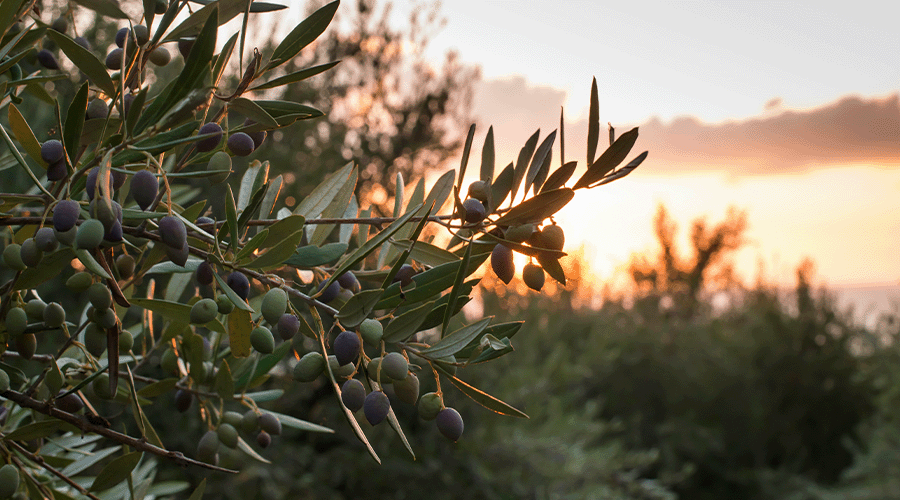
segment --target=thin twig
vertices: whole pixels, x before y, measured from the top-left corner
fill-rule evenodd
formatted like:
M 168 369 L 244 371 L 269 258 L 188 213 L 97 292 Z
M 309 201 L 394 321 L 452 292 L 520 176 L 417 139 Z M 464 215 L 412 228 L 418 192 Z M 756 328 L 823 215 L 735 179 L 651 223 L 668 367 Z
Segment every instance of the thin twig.
M 77 490 L 82 494 L 94 500 L 100 500 L 99 498 L 64 474 L 45 462 L 42 457 L 31 453 L 14 441 L 12 440 L 4 440 L 5 443 L 16 449 L 16 451 L 26 457 L 34 463 L 40 466 L 52 474 L 56 476 Z
M 33 399 L 15 391 L 8 390 L 0 393 L 0 396 L 13 401 L 24 408 L 28 408 L 70 424 L 85 432 L 98 434 L 138 450 L 150 453 L 170 460 L 183 467 L 192 465 L 207 469 L 237 474 L 239 471 L 220 467 L 185 457 L 181 452 L 167 450 L 156 446 L 144 441 L 99 425 L 95 425 L 72 414 L 60 410 L 46 403 Z

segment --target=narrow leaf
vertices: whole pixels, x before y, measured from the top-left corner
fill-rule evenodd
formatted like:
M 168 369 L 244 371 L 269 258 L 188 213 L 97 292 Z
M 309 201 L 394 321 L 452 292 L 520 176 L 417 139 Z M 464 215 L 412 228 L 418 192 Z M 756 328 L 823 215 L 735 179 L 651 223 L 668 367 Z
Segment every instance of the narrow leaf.
M 455 278 L 453 287 L 449 293 L 448 298 L 448 306 L 445 313 L 441 330 L 441 337 L 446 336 L 449 323 L 451 318 L 456 313 L 454 311 L 457 299 L 460 294 L 460 289 L 467 274 L 467 269 L 471 257 L 472 245 L 471 243 L 466 246 L 465 251 Z
M 541 193 L 557 189 L 564 186 L 566 182 L 570 179 L 576 169 L 577 165 L 577 161 L 572 161 L 564 164 L 551 174 L 543 184 L 540 190 Z
M 21 113 L 14 104 L 9 104 L 8 117 L 11 128 L 14 135 L 30 157 L 46 169 L 46 164 L 40 156 L 40 151 L 41 145 L 34 134 L 31 128 Z
M 336 317 L 345 328 L 354 328 L 363 322 L 371 312 L 383 293 L 385 289 L 375 289 L 371 290 L 366 290 L 355 294 L 342 306 Z
M 628 175 L 642 163 L 646 158 L 649 152 L 645 151 L 636 157 L 630 162 L 613 173 L 605 177 L 598 183 L 591 186 L 594 187 L 612 182 Z
M 509 226 L 534 222 L 535 223 L 540 222 L 558 211 L 571 201 L 574 196 L 574 190 L 567 188 L 559 189 L 542 193 L 527 200 L 514 207 L 505 214 L 496 220 L 495 224 L 499 226 Z
M 493 204 L 493 208 L 500 207 L 504 200 L 510 193 L 513 181 L 514 173 L 514 165 L 511 163 L 504 168 L 494 181 L 491 188 L 491 197 Z
M 237 308 L 249 313 L 255 312 L 253 308 L 243 299 L 240 298 L 216 272 L 214 276 L 220 288 Z
M 87 76 L 93 84 L 100 88 L 107 96 L 112 97 L 117 94 L 115 85 L 108 73 L 104 63 L 92 52 L 78 44 L 71 38 L 64 34 L 52 29 L 45 33 L 57 43 L 59 47 L 74 64 L 77 68 Z
M 320 8 L 299 24 L 287 35 L 275 49 L 267 68 L 271 69 L 285 63 L 290 60 L 324 31 L 333 18 L 339 5 L 339 1 L 335 1 Z
M 514 202 L 519 188 L 525 177 L 529 162 L 533 155 L 539 138 L 540 130 L 537 130 L 526 142 L 520 151 L 515 165 L 513 178 L 511 188 L 511 202 Z M 495 202 L 496 207 L 500 205 Z
M 587 165 L 593 164 L 599 141 L 599 132 L 600 128 L 599 119 L 599 109 L 598 90 L 596 78 L 594 77 L 592 83 L 590 99 L 587 144 Z
M 312 191 L 298 206 L 294 211 L 295 214 L 301 215 L 308 219 L 316 217 L 331 203 L 342 187 L 348 180 L 354 167 L 353 162 L 350 162 L 342 168 L 329 176 Z
M 135 451 L 116 458 L 106 465 L 97 476 L 89 489 L 91 491 L 104 491 L 126 480 L 139 462 L 143 454 L 142 452 Z
M 282 241 L 246 265 L 248 268 L 257 269 L 268 269 L 280 266 L 294 254 L 303 236 L 303 230 L 300 230 L 290 235 L 284 236 Z
M 461 160 L 460 168 L 457 185 L 461 193 L 463 188 L 462 184 L 465 174 L 473 140 L 475 129 L 475 125 L 474 123 L 470 125 L 467 135 Z
M 384 342 L 393 343 L 403 341 L 418 331 L 420 327 L 431 311 L 434 301 L 423 304 L 392 319 L 385 328 L 383 338 Z
M 249 90 L 253 91 L 264 90 L 294 83 L 304 80 L 330 69 L 341 61 L 336 61 L 308 68 L 274 79 L 270 81 L 254 87 Z
M 480 174 L 480 179 L 487 182 L 493 179 L 495 164 L 495 154 L 493 129 L 491 125 L 488 131 L 485 140 L 482 152 L 482 160 Z
M 470 385 L 447 372 L 438 363 L 437 368 L 444 373 L 444 377 L 448 379 L 463 393 L 477 403 L 488 409 L 500 414 L 523 418 L 529 418 L 527 414 L 496 398 Z
M 63 135 L 66 152 L 73 162 L 78 151 L 87 109 L 89 85 L 86 81 L 76 94 L 70 104 L 67 111 Z
M 593 164 L 589 165 L 587 170 L 574 186 L 574 190 L 589 186 L 600 180 L 621 163 L 627 156 L 635 143 L 638 136 L 638 128 L 636 127 L 631 130 L 621 135 Z
M 434 345 L 419 352 L 433 359 L 453 355 L 463 349 L 474 339 L 486 329 L 492 318 L 489 317 L 455 331 L 444 338 Z
M 555 129 L 550 135 L 548 135 L 538 148 L 532 160 L 527 173 L 524 194 L 527 196 L 528 191 L 531 186 L 535 185 L 535 192 L 539 186 L 534 184 L 539 174 L 541 169 L 552 152 L 552 148 L 556 135 Z

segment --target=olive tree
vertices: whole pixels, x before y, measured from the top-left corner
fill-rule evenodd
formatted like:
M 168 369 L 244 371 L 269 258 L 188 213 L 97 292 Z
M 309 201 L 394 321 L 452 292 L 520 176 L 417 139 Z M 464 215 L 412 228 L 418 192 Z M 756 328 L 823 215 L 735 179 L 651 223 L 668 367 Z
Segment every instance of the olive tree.
M 400 174 L 392 182 L 396 194 L 392 215 L 378 218 L 354 193 L 360 174 L 354 161 L 330 174 L 290 211 L 282 203 L 283 176 L 269 177 L 269 162 L 254 153 L 276 129 L 287 135 L 295 122 L 322 117 L 321 111 L 298 102 L 266 99 L 266 90 L 294 84 L 332 67 L 328 64 L 286 72 L 283 68 L 327 29 L 340 4 L 328 3 L 301 22 L 270 51 L 245 48 L 247 19 L 255 13 L 283 9 L 281 5 L 245 0 L 205 1 L 194 11 L 186 1 L 144 0 L 142 13 L 129 17 L 115 1 L 75 0 L 61 12 L 42 12 L 36 0 L 11 0 L 0 3 L 0 106 L 7 118 L 0 130 L 6 148 L 1 157 L 0 220 L 3 264 L 0 268 L 0 395 L 5 400 L 0 409 L 0 496 L 117 498 L 168 494 L 188 488 L 187 482 L 155 482 L 159 460 L 231 474 L 237 471 L 218 466 L 219 451 L 231 447 L 256 461 L 285 427 L 328 434 L 333 429 L 264 408 L 297 384 L 326 379 L 348 423 L 375 461 L 380 459 L 365 433 L 375 425 L 389 425 L 414 457 L 415 451 L 394 413 L 392 404 L 416 405 L 418 414 L 452 442 L 463 438 L 464 424 L 458 412 L 444 404 L 443 390 L 452 386 L 481 406 L 500 414 L 526 418 L 523 412 L 463 380 L 465 367 L 509 354 L 521 322 L 496 323 L 489 317 L 467 322 L 461 312 L 479 281 L 477 270 L 486 262 L 507 286 L 515 275 L 514 252 L 531 258 L 521 275 L 526 286 L 540 291 L 547 276 L 563 284 L 564 233 L 551 219 L 576 193 L 626 176 L 644 160 L 646 152 L 621 167 L 637 138 L 636 128 L 617 137 L 610 128 L 610 146 L 597 157 L 600 131 L 596 82 L 592 89 L 586 170 L 569 188 L 578 163 L 565 161 L 562 114 L 559 135 L 560 167 L 550 168 L 558 132 L 531 135 L 514 162 L 496 170 L 492 129 L 483 144 L 478 179 L 463 187 L 475 129 L 469 128 L 459 169 L 446 172 L 427 191 L 422 178 L 409 190 Z M 195 435 L 196 449 L 169 449 L 145 409 L 163 396 L 174 397 L 175 409 L 207 429 Z M 84 7 L 115 20 L 120 27 L 109 50 L 93 47 L 69 28 L 74 14 Z M 169 81 L 153 78 L 154 68 L 176 63 L 175 46 L 184 60 L 179 73 Z M 224 211 L 211 214 L 208 186 L 225 182 Z M 222 24 L 242 18 L 244 29 L 230 36 L 216 53 Z M 75 82 L 73 95 L 54 95 L 52 82 Z M 55 117 L 50 130 L 30 126 L 41 112 Z M 447 232 L 449 244 L 424 236 L 428 225 Z M 434 379 L 436 391 L 420 394 L 420 377 Z M 241 75 L 236 86 L 222 84 L 228 71 Z M 260 388 L 272 376 L 284 382 L 277 388 Z M 232 158 L 250 157 L 246 169 Z M 397 404 L 384 394 L 390 384 Z M 191 498 L 202 497 L 202 483 Z

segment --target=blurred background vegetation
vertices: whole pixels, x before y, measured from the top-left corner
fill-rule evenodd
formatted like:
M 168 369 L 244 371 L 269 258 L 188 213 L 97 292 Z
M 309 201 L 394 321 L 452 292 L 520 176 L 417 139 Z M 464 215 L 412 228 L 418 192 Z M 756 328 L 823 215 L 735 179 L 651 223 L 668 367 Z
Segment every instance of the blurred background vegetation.
M 690 226 L 690 248 L 677 248 L 677 225 L 661 207 L 655 222 L 659 253 L 634 257 L 629 269 L 632 285 L 627 294 L 593 288 L 579 276 L 583 263 L 571 256 L 567 274 L 574 278 L 566 289 L 549 283 L 542 294 L 530 292 L 517 279 L 507 288 L 488 273 L 481 284 L 480 305 L 500 321 L 526 321 L 512 342 L 516 351 L 483 370 L 477 365 L 463 368 L 468 380 L 530 414 L 529 421 L 502 417 L 480 407 L 447 386 L 447 402 L 461 411 L 467 427 L 459 444 L 448 443 L 408 405 L 394 405 L 418 456 L 415 462 L 387 427 L 366 430 L 385 463 L 374 464 L 343 420 L 331 390 L 322 382 L 303 384 L 273 404 L 272 409 L 335 428 L 333 436 L 286 430 L 264 454 L 273 464 L 245 463 L 246 455 L 224 451 L 221 465 L 243 470 L 237 477 L 217 477 L 206 485 L 210 498 L 433 499 L 481 498 L 742 499 L 900 499 L 900 315 L 887 313 L 873 326 L 863 327 L 849 310 L 840 310 L 826 289 L 816 289 L 812 263 L 798 267 L 795 290 L 787 292 L 763 281 L 745 287 L 730 271 L 730 257 L 742 246 L 746 220 L 739 211 L 730 212 L 716 225 L 700 219 Z M 304 101 L 325 111 L 328 117 L 273 134 L 258 156 L 270 160 L 273 175 L 291 176 L 287 194 L 298 201 L 327 173 L 352 160 L 363 166 L 358 195 L 376 206 L 388 206 L 395 172 L 413 180 L 458 154 L 462 134 L 472 121 L 470 100 L 479 69 L 462 65 L 452 53 L 437 70 L 424 62 L 422 51 L 441 21 L 436 4 L 421 5 L 404 28 L 388 24 L 385 3 L 361 0 L 339 13 L 339 28 L 328 30 L 309 52 L 283 71 L 340 60 L 336 68 L 270 97 Z M 191 451 L 197 430 L 171 406 L 156 404 L 146 410 L 169 447 Z M 115 28 L 93 20 L 84 34 L 96 48 L 111 45 Z M 160 463 L 160 476 L 197 482 L 207 473 Z M 433 390 L 433 383 L 423 377 L 423 392 Z

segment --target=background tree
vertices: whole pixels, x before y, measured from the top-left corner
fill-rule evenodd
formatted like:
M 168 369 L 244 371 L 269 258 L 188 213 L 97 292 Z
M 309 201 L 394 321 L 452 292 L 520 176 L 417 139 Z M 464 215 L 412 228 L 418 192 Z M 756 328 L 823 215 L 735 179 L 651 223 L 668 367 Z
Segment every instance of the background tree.
M 357 195 L 382 206 L 394 195 L 396 173 L 408 179 L 420 176 L 440 166 L 460 152 L 468 126 L 472 123 L 471 106 L 474 85 L 480 74 L 479 69 L 462 63 L 455 51 L 448 51 L 442 67 L 436 68 L 424 57 L 429 41 L 445 22 L 440 16 L 439 3 L 419 3 L 411 8 L 408 25 L 394 26 L 388 21 L 393 8 L 392 2 L 358 0 L 347 5 L 337 17 L 336 28 L 325 33 L 311 49 L 283 66 L 282 72 L 288 74 L 307 67 L 341 61 L 333 69 L 295 85 L 281 87 L 270 92 L 273 98 L 312 103 L 320 107 L 326 116 L 314 123 L 300 123 L 292 134 L 281 134 L 263 146 L 263 153 L 277 166 L 275 171 L 297 179 L 288 192 L 298 200 L 308 194 L 312 182 L 353 159 L 361 165 Z M 268 47 L 276 45 L 278 40 L 270 38 L 263 43 Z

